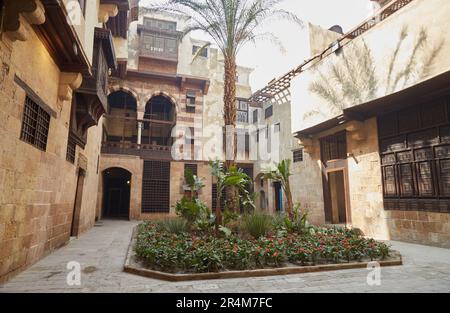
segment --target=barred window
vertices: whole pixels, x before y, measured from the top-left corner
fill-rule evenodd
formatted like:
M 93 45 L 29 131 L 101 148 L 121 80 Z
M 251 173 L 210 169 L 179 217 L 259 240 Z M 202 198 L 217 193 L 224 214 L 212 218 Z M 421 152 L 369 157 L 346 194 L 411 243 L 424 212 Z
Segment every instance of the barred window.
M 187 169 L 190 169 L 192 172 L 192 174 L 197 176 L 198 174 L 198 168 L 197 164 L 184 164 L 184 171 L 186 172 Z
M 302 162 L 303 160 L 303 149 L 301 149 L 293 151 L 293 162 L 295 163 Z
M 50 115 L 42 108 L 35 102 L 27 96 L 25 100 L 25 104 L 22 125 L 21 134 L 20 139 L 31 144 L 42 151 L 46 150 L 49 127 L 50 119 Z

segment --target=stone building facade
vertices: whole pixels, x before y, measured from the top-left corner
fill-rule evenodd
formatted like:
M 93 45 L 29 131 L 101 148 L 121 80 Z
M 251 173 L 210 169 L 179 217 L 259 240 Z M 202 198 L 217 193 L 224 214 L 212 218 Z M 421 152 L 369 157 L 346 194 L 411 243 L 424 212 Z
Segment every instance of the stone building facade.
M 0 35 L 0 122 L 0 274 L 0 280 L 5 280 L 69 241 L 70 237 L 80 235 L 95 224 L 97 196 L 92 190 L 97 190 L 99 178 L 99 160 L 102 132 L 102 115 L 104 111 L 109 69 L 116 70 L 117 62 L 112 38 L 127 27 L 127 21 L 118 17 L 128 16 L 129 4 L 127 0 L 107 1 L 75 1 L 28 0 L 24 1 L 2 1 L 2 27 Z
M 294 197 L 310 213 L 313 223 L 351 225 L 359 228 L 368 236 L 448 247 L 450 242 L 448 183 L 447 171 L 448 149 L 447 135 L 449 102 L 448 86 L 450 65 L 447 57 L 450 47 L 448 38 L 444 35 L 450 13 L 449 2 L 440 0 L 411 0 L 407 1 L 378 1 L 382 7 L 374 16 L 351 31 L 332 40 L 321 50 L 316 49 L 309 60 L 253 96 L 251 100 L 262 103 L 273 101 L 279 90 L 288 89 L 290 96 L 291 131 L 303 151 L 303 161 L 294 166 L 292 181 Z
M 164 13 L 140 13 L 138 21 L 130 23 L 126 70 L 110 81 L 109 109 L 103 122 L 104 130 L 99 169 L 101 174 L 97 207 L 97 217 L 127 217 L 131 219 L 147 219 L 163 217 L 174 214 L 174 205 L 185 193 L 184 171 L 189 168 L 203 179 L 205 185 L 198 197 L 210 207 L 213 203 L 214 184 L 210 170 L 209 161 L 217 159 L 223 160 L 223 57 L 218 49 L 210 46 L 204 41 L 195 39 L 189 35 L 179 40 L 187 21 L 185 17 Z M 247 100 L 250 96 L 249 76 L 252 70 L 244 67 L 238 67 L 237 104 L 242 108 L 240 128 L 244 128 L 248 123 L 249 110 Z M 240 165 L 252 172 L 253 162 L 244 153 L 240 157 Z

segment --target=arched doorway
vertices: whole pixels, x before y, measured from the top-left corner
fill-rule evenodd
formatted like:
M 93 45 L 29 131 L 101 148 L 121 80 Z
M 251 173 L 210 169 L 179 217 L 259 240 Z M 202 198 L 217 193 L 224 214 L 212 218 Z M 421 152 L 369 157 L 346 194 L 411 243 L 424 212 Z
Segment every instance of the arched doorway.
M 176 115 L 175 105 L 170 98 L 161 94 L 152 97 L 147 103 L 145 107 L 144 120 L 144 128 L 142 140 L 143 144 L 157 145 L 162 146 L 168 146 L 172 145 L 172 139 L 171 135 L 173 126 L 175 125 Z
M 108 218 L 122 218 L 127 219 L 129 218 L 130 200 L 130 190 L 132 174 L 127 170 L 120 168 L 108 168 L 103 173 L 103 182 L 104 186 L 103 203 L 103 212 L 102 216 Z

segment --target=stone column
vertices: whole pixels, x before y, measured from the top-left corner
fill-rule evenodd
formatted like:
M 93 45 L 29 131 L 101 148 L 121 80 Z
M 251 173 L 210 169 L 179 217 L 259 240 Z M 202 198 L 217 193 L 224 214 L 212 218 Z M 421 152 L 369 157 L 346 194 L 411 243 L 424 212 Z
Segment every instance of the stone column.
M 139 146 L 141 143 L 141 139 L 142 133 L 143 123 L 142 121 L 138 121 L 138 128 L 137 143 Z

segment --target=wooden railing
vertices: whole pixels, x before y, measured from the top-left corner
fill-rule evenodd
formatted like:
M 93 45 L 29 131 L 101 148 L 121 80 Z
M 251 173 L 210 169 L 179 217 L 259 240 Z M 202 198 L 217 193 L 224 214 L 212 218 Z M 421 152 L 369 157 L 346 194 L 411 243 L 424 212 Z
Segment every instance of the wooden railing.
M 172 160 L 171 151 L 172 146 L 165 146 L 146 144 L 139 144 L 127 142 L 103 142 L 102 145 L 101 153 L 106 154 L 132 155 L 138 156 L 145 159 L 168 160 Z

